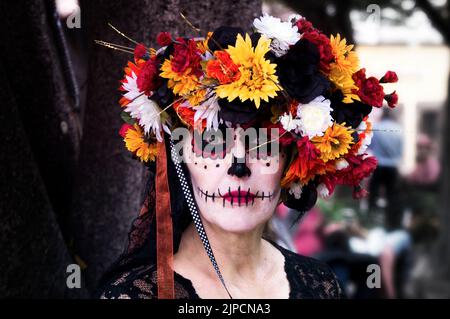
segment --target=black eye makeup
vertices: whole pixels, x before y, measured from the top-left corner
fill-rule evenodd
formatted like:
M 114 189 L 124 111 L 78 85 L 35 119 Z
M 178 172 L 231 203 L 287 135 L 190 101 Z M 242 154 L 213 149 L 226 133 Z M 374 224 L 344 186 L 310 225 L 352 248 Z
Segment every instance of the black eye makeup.
M 244 143 L 244 137 L 245 139 L 245 148 L 247 153 L 249 154 L 250 158 L 255 158 L 258 160 L 265 160 L 273 155 L 276 155 L 279 150 L 279 144 L 276 140 L 272 141 L 270 137 L 267 133 L 265 129 L 260 130 L 256 129 L 253 134 L 245 135 L 245 134 L 240 136 L 240 140 Z
M 192 149 L 194 154 L 199 157 L 215 159 L 223 159 L 231 150 L 234 144 L 233 136 L 227 136 L 226 131 L 226 127 L 221 124 L 217 130 L 211 130 L 200 132 L 196 130 L 193 131 L 191 145 L 192 143 Z

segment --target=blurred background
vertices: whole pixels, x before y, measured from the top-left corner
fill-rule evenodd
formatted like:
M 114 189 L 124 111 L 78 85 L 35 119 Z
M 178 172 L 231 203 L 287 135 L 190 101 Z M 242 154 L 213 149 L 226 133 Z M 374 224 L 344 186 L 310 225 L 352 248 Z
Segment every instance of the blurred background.
M 302 15 L 327 34 L 340 33 L 353 43 L 368 74 L 381 77 L 387 69 L 397 71 L 399 82 L 394 86 L 399 96 L 399 105 L 392 113 L 375 109 L 371 115 L 375 130 L 370 151 L 379 158 L 379 165 L 373 176 L 365 182 L 370 196 L 357 202 L 346 189 L 338 189 L 331 199 L 322 199 L 299 223 L 292 226 L 292 217 L 287 208 L 280 206 L 270 225 L 271 232 L 282 245 L 294 251 L 326 261 L 335 271 L 349 298 L 450 298 L 450 175 L 447 163 L 450 146 L 449 80 L 450 6 L 447 0 L 333 1 L 329 0 L 299 1 L 267 1 L 147 0 L 124 1 L 32 0 L 0 3 L 0 12 L 9 12 L 1 20 L 0 98 L 3 103 L 0 113 L 2 144 L 0 155 L 0 252 L 0 298 L 88 298 L 102 275 L 124 249 L 132 220 L 137 216 L 142 200 L 147 171 L 131 158 L 117 133 L 121 125 L 118 106 L 120 77 L 128 55 L 94 45 L 95 39 L 124 44 L 124 39 L 107 26 L 109 22 L 137 41 L 154 46 L 157 33 L 162 30 L 182 35 L 195 35 L 178 16 L 180 11 L 204 30 L 212 30 L 221 25 L 233 25 L 249 29 L 253 20 L 263 12 L 285 19 L 293 13 Z M 75 263 L 82 268 L 82 288 L 70 289 L 66 286 L 67 266 Z M 370 289 L 367 284 L 368 266 L 376 264 L 381 268 L 380 288 Z

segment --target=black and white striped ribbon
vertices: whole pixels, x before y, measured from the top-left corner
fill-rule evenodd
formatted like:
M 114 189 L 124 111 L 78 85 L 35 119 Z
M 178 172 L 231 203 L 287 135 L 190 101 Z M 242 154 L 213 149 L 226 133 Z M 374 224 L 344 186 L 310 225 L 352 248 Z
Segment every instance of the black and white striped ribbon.
M 178 178 L 182 187 L 183 193 L 194 222 L 197 231 L 203 244 L 203 246 L 215 270 L 218 277 L 225 289 L 230 298 L 233 299 L 229 292 L 219 268 L 213 253 L 200 216 L 198 210 L 195 200 L 193 197 L 187 182 L 184 172 L 182 168 L 180 159 L 177 153 L 173 143 L 173 139 L 170 139 L 171 156 L 173 163 L 174 163 Z

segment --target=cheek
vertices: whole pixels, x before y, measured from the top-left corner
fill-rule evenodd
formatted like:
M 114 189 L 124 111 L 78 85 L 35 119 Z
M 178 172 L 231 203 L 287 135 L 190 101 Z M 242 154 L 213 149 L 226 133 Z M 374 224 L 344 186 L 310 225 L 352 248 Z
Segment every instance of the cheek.
M 191 145 L 185 145 L 183 152 L 185 161 L 192 179 L 193 184 L 196 185 L 212 186 L 217 185 L 222 178 L 227 175 L 227 171 L 230 165 L 231 159 L 230 155 L 228 154 L 223 158 L 211 159 L 213 158 L 205 158 L 196 154 L 193 150 Z
M 270 185 L 275 190 L 280 184 L 281 179 L 283 175 L 286 164 L 287 159 L 287 155 L 285 153 L 281 153 L 277 156 L 271 157 L 267 157 L 266 159 L 257 161 L 252 164 L 252 173 L 256 179 L 264 185 Z

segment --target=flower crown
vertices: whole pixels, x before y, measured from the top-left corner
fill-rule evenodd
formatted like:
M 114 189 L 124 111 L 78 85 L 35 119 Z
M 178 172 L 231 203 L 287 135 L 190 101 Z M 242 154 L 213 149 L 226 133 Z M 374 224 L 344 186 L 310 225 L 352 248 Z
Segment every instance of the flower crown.
M 312 187 L 322 196 L 329 196 L 338 184 L 354 186 L 354 197 L 359 198 L 368 193 L 360 187 L 361 180 L 371 174 L 377 163 L 376 158 L 365 153 L 372 137 L 372 126 L 367 117 L 374 107 L 382 107 L 385 99 L 389 107 L 395 107 L 398 100 L 396 92 L 385 95 L 382 84 L 398 81 L 396 73 L 389 70 L 381 79 L 366 76 L 364 68 L 360 68 L 357 54 L 340 34 L 328 37 L 300 15 L 292 16 L 287 23 L 266 14 L 253 21 L 253 31 L 250 35 L 239 28 L 221 27 L 201 38 L 173 38 L 168 32 L 162 32 L 157 36 L 158 50 L 137 44 L 133 51 L 135 60 L 128 62 L 120 89 L 124 92 L 119 104 L 123 109 L 121 116 L 125 123 L 120 130 L 127 149 L 143 162 L 153 162 L 157 155 L 157 143 L 162 140 L 163 130 L 170 134 L 171 130 L 180 126 L 195 127 L 204 130 L 217 129 L 220 123 L 280 129 L 280 145 L 293 147 L 294 151 L 280 185 L 298 200 L 305 186 Z M 125 48 L 117 45 L 116 49 Z

